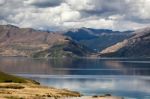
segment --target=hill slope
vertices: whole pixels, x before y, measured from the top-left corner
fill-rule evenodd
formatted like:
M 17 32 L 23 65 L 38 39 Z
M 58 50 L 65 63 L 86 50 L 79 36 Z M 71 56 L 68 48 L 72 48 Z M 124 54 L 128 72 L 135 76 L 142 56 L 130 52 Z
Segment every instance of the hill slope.
M 65 45 L 69 47 L 74 45 L 71 45 L 73 44 L 68 42 L 74 42 L 74 41 L 65 36 L 58 33 L 46 32 L 36 30 L 29 28 L 20 28 L 10 25 L 0 25 L 0 55 L 3 56 L 29 56 L 27 57 L 35 56 L 36 53 L 48 50 L 47 54 L 48 52 L 49 54 L 51 50 L 49 49 L 53 48 L 54 50 L 54 46 L 59 45 Z M 84 51 L 84 48 L 82 47 L 77 47 L 77 48 L 73 50 L 80 50 Z M 76 56 L 82 56 L 77 54 L 79 53 L 76 53 L 72 52 L 72 50 L 69 50 L 70 53 L 76 54 Z M 65 51 L 64 49 L 60 49 L 57 51 L 61 52 L 62 50 Z M 78 43 L 76 43 L 76 46 L 81 46 L 83 45 L 78 45 Z M 86 54 L 85 52 L 84 56 Z M 83 49 L 80 49 L 81 48 Z
M 1 72 L 0 73 L 0 99 L 46 99 L 51 97 L 52 98 L 58 98 L 63 97 L 61 98 L 65 97 L 63 98 L 70 97 L 77 97 L 81 96 L 81 94 L 77 92 L 73 91 L 70 91 L 66 89 L 58 89 L 51 87 L 41 86 L 38 82 L 24 78 L 11 75 Z
M 28 79 L 16 76 L 10 75 L 0 71 L 0 83 L 26 83 L 39 84 L 39 83 L 33 80 Z
M 117 57 L 149 57 L 150 55 L 150 28 L 144 28 L 146 29 L 141 29 L 134 32 L 134 36 L 130 38 L 116 44 L 112 46 L 107 48 L 100 52 L 100 56 L 104 56 Z
M 32 56 L 35 58 L 48 57 L 53 57 L 57 58 L 62 57 L 82 57 L 90 55 L 91 52 L 92 54 L 92 51 L 86 47 L 82 45 L 81 45 L 78 43 L 72 40 L 68 39 L 68 42 L 66 42 L 62 44 L 56 44 L 53 46 L 45 50 L 41 51 L 38 52 L 33 54 Z
M 65 35 L 71 37 L 72 39 L 77 41 L 91 49 L 95 50 L 96 51 L 100 51 L 112 45 L 125 39 L 130 37 L 132 35 L 131 31 L 126 31 L 122 32 L 118 31 L 114 31 L 106 29 L 97 29 L 85 28 L 82 28 L 78 29 L 73 29 L 66 32 L 65 31 Z

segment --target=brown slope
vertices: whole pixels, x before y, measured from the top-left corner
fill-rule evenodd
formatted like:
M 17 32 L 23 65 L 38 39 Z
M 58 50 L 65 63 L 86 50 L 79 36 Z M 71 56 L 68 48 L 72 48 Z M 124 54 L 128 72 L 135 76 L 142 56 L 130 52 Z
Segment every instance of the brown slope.
M 150 28 L 143 28 L 145 29 L 141 29 L 134 32 L 135 35 L 132 37 L 116 44 L 107 48 L 100 52 L 99 56 L 114 57 L 149 57 L 150 55 Z
M 29 28 L 20 28 L 10 25 L 0 25 L 0 55 L 7 56 L 30 56 L 33 52 L 37 52 L 49 48 L 57 43 L 63 43 L 67 42 L 66 37 L 57 33 L 51 33 L 47 32 L 39 31 Z

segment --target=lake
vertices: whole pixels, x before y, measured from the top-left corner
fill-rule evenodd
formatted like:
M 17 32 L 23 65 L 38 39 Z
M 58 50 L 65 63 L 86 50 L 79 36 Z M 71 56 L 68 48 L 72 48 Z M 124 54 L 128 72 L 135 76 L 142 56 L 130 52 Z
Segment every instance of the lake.
M 21 57 L 0 57 L 0 70 L 8 73 L 25 77 L 33 79 L 39 82 L 43 85 L 53 86 L 54 87 L 59 88 L 63 88 L 81 92 L 82 94 L 87 95 L 99 95 L 108 93 L 113 95 L 126 97 L 126 99 L 150 99 L 150 58 L 132 58 L 128 59 L 122 58 L 123 59 L 115 58 L 91 59 L 33 59 Z

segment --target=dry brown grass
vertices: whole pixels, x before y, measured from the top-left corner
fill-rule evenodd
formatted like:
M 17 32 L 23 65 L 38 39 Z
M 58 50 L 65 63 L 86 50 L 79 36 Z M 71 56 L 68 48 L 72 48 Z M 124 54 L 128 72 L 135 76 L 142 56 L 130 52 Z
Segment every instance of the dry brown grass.
M 38 85 L 37 84 L 27 83 L 0 83 L 0 99 L 2 98 L 6 99 L 4 98 L 9 99 L 44 99 L 52 97 L 55 99 L 62 97 L 77 97 L 81 96 L 81 94 L 77 92 L 66 90 L 53 88 L 52 86 L 52 88 Z

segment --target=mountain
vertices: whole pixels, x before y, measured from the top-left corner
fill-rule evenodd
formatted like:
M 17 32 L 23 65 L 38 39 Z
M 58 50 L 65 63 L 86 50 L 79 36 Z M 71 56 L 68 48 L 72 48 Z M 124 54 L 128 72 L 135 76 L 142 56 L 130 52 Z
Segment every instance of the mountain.
M 63 35 L 58 33 L 48 32 L 41 31 L 32 29 L 33 28 L 21 28 L 11 25 L 0 25 L 0 55 L 3 56 L 23 56 L 32 57 L 30 56 L 37 57 L 51 57 L 51 56 L 55 57 L 55 55 L 60 57 L 65 57 L 65 55 L 78 56 L 83 56 L 87 54 L 89 50 L 85 47 L 83 46 Z M 38 53 L 43 53 L 44 51 L 44 54 L 40 54 Z M 57 52 L 57 55 L 55 54 L 53 54 Z
M 59 57 L 57 58 L 62 57 L 84 57 L 89 55 L 93 52 L 91 50 L 84 46 L 72 40 L 68 39 L 68 41 L 64 43 L 56 44 L 49 48 L 45 50 L 41 51 L 38 52 L 33 54 L 34 59 L 35 58 L 46 57 Z
M 143 28 L 145 29 L 136 30 L 133 34 L 135 35 L 131 37 L 130 38 L 116 44 L 107 48 L 100 52 L 100 56 L 113 57 L 150 57 L 150 27 L 148 28 Z
M 71 37 L 72 39 L 77 41 L 91 49 L 96 51 L 100 51 L 118 42 L 122 41 L 127 38 L 128 38 L 132 35 L 132 31 L 124 31 L 122 32 L 118 31 L 114 31 L 107 29 L 97 29 L 85 28 L 81 28 L 79 29 L 72 29 L 64 33 L 64 35 Z

